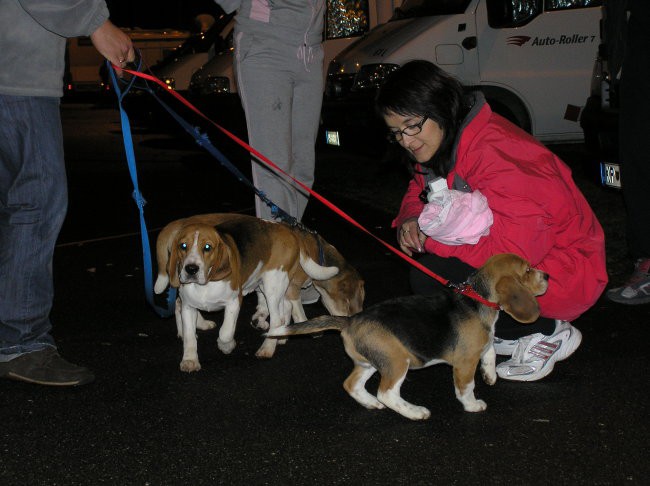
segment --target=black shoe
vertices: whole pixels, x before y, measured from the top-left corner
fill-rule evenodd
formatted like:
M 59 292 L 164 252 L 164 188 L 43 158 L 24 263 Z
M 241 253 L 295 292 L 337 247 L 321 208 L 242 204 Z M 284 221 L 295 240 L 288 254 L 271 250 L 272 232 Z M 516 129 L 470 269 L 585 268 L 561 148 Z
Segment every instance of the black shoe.
M 55 348 L 49 347 L 43 350 L 27 353 L 7 362 L 0 362 L 0 377 L 36 384 L 54 386 L 74 386 L 83 385 L 94 381 L 94 374 L 86 368 L 69 363 L 60 356 Z

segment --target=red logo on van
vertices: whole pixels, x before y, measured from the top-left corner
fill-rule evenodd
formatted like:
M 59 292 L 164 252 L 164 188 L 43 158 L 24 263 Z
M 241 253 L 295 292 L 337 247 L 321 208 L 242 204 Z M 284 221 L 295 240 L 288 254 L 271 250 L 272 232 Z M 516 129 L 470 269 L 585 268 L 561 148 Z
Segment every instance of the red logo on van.
M 507 38 L 507 44 L 510 45 L 522 46 L 523 45 L 531 39 L 531 37 L 521 35 L 523 36 L 511 36 Z

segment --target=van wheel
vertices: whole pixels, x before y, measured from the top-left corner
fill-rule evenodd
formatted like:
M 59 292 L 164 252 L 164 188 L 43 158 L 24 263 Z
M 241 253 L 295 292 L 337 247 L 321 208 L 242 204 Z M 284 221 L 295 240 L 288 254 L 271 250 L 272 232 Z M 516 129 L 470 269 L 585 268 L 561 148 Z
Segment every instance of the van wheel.
M 494 112 L 500 115 L 527 132 L 531 134 L 531 126 L 529 118 L 525 115 L 521 113 L 515 113 L 515 111 L 500 101 L 486 98 L 486 100 Z
M 479 89 L 483 92 L 484 96 L 494 112 L 502 116 L 527 132 L 532 134 L 532 124 L 530 116 L 525 106 L 519 98 L 512 93 L 501 88 L 489 86 L 481 86 Z

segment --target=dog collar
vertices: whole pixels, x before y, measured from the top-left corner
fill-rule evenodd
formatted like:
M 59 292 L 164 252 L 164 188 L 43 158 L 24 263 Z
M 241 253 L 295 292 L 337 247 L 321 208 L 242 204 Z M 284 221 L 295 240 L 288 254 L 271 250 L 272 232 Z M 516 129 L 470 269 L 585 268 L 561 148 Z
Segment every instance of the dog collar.
M 476 292 L 472 286 L 466 282 L 459 284 L 448 284 L 455 292 L 473 299 L 482 304 L 497 310 L 501 310 L 500 304 L 493 302 L 486 299 Z

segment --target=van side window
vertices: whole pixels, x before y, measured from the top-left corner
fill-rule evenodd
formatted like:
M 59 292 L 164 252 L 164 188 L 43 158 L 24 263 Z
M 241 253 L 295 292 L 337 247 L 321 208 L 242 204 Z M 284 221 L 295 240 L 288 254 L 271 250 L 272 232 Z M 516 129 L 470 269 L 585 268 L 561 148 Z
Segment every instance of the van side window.
M 327 6 L 325 36 L 326 40 L 361 36 L 369 30 L 369 11 L 368 0 L 327 0 Z
M 461 14 L 465 12 L 471 0 L 403 0 L 400 7 L 396 8 L 393 16 L 390 20 L 400 20 L 406 18 L 422 17 L 438 15 L 448 15 Z
M 602 0 L 545 0 L 544 8 L 548 11 L 557 10 L 573 9 L 578 8 L 596 7 L 602 5 Z
M 493 28 L 511 28 L 523 26 L 535 18 L 541 12 L 541 0 L 487 0 L 488 24 Z

